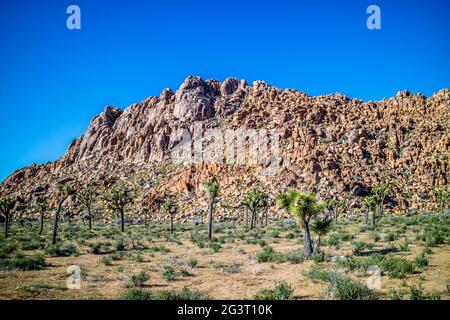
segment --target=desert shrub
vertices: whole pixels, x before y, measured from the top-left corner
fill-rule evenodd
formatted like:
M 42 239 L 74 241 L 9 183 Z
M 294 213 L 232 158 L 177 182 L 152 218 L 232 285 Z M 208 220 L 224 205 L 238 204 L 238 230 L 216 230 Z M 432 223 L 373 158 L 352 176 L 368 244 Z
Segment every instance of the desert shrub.
M 214 268 L 219 271 L 231 274 L 239 273 L 241 270 L 242 263 L 233 263 L 227 264 L 219 262 L 214 264 Z
M 116 241 L 114 245 L 115 250 L 121 252 L 121 251 L 125 251 L 126 247 L 123 239 L 120 239 L 116 240 Z
M 402 278 L 405 274 L 414 272 L 414 263 L 403 258 L 384 256 L 376 255 L 372 255 L 366 258 L 354 258 L 338 262 L 338 265 L 353 271 L 358 270 L 366 272 L 369 267 L 374 265 L 379 267 L 383 273 L 388 275 L 393 278 Z
M 265 246 L 262 251 L 258 252 L 256 255 L 256 259 L 258 263 L 272 262 L 275 261 L 282 262 L 282 256 L 278 253 L 276 253 L 272 247 L 268 246 Z
M 110 266 L 112 264 L 112 260 L 110 256 L 103 256 L 100 260 L 100 262 L 104 264 L 106 266 Z
M 420 268 L 428 266 L 429 262 L 429 260 L 425 253 L 423 251 L 422 253 L 415 257 L 415 262 L 416 266 Z
M 272 229 L 270 236 L 274 238 L 279 238 L 280 234 L 280 231 L 276 229 L 274 229 L 273 231 Z
M 53 257 L 65 257 L 78 254 L 77 253 L 77 247 L 71 244 L 54 244 L 56 245 L 52 245 L 48 246 L 45 250 L 45 253 Z
M 0 260 L 0 268 L 9 269 L 17 269 L 26 271 L 31 270 L 39 270 L 44 269 L 47 265 L 46 261 L 45 263 L 45 259 L 42 255 L 26 256 L 20 252 L 10 259 L 4 259 Z
M 335 247 L 339 246 L 340 242 L 340 239 L 338 235 L 336 234 L 331 234 L 327 240 L 326 243 L 327 246 L 335 246 Z
M 318 253 L 314 253 L 312 256 L 313 261 L 316 263 L 320 263 L 326 261 L 327 256 L 326 255 L 324 252 L 320 252 Z
M 368 243 L 360 241 L 353 241 L 352 244 L 354 252 L 358 252 L 362 251 L 366 249 L 372 249 L 374 246 L 374 244 L 370 243 Z
M 130 277 L 130 282 L 132 287 L 138 288 L 143 287 L 145 282 L 150 279 L 150 276 L 144 271 L 141 272 L 137 274 L 135 274 Z
M 119 252 L 114 252 L 109 255 L 110 259 L 114 261 L 122 260 L 123 258 L 123 253 Z
M 154 300 L 153 298 L 153 294 L 149 291 L 144 290 L 139 288 L 131 288 L 127 290 L 126 290 L 122 297 L 123 300 Z
M 386 234 L 383 239 L 386 242 L 390 242 L 394 241 L 398 239 L 398 234 L 391 232 L 390 232 Z
M 219 252 L 220 248 L 221 250 L 221 245 L 218 243 L 209 243 L 208 247 L 215 253 Z
M 26 243 L 22 243 L 21 245 L 21 249 L 25 251 L 37 250 L 44 249 L 46 245 L 45 242 L 37 241 L 38 240 L 33 240 Z
M 329 282 L 328 290 L 329 294 L 340 300 L 373 300 L 375 297 L 373 291 L 366 286 L 362 284 L 355 280 L 343 275 L 339 275 L 331 278 Z
M 374 233 L 370 233 L 372 234 L 370 235 L 372 240 L 375 242 L 379 242 L 381 238 L 379 234 L 375 232 Z
M 175 269 L 171 266 L 164 266 L 163 269 L 162 274 L 161 274 L 163 278 L 167 281 L 174 281 L 178 279 L 178 275 Z
M 407 251 L 411 250 L 409 248 L 409 243 L 410 245 L 409 240 L 408 242 L 405 238 L 405 241 L 401 244 L 400 245 L 400 250 L 403 251 Z
M 187 260 L 187 265 L 192 268 L 196 268 L 197 267 L 199 263 L 197 259 L 193 258 L 191 258 Z
M 187 287 L 183 287 L 180 291 L 172 290 L 165 290 L 157 292 L 154 295 L 154 299 L 157 300 L 206 300 L 210 298 L 205 294 L 201 292 L 196 290 L 190 289 Z
M 290 300 L 292 299 L 294 289 L 287 283 L 285 282 L 281 282 L 276 284 L 274 289 L 265 289 L 261 290 L 253 296 L 254 301 L 255 300 Z
M 171 252 L 169 251 L 171 250 L 163 245 L 158 245 L 160 246 L 155 246 L 149 249 L 154 252 L 159 252 L 163 254 Z
M 426 292 L 420 283 L 418 286 L 414 285 L 413 284 L 410 288 L 409 296 L 410 300 L 441 300 L 441 295 L 437 292 Z
M 284 255 L 286 261 L 290 262 L 292 264 L 298 264 L 303 262 L 304 260 L 304 256 L 302 252 L 296 251 L 292 251 L 287 253 Z
M 122 299 L 127 300 L 204 300 L 208 299 L 208 296 L 198 291 L 183 287 L 180 291 L 172 290 L 165 290 L 153 292 L 139 288 L 130 288 L 122 295 Z
M 3 242 L 5 243 L 0 243 L 0 259 L 4 259 L 5 258 L 10 254 L 16 251 L 17 245 L 15 242 Z
M 91 253 L 97 255 L 102 254 L 104 253 L 105 245 L 104 243 L 100 242 L 92 242 L 94 243 L 89 243 L 89 253 Z

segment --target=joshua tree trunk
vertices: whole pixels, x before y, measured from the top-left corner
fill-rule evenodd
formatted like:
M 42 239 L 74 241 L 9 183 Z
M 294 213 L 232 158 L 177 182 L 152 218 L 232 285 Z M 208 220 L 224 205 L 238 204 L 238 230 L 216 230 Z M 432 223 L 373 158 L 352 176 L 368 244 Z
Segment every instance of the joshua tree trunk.
M 173 222 L 174 218 L 174 215 L 172 214 L 170 214 L 170 233 L 173 234 L 174 230 L 174 220 Z
M 53 235 L 52 244 L 56 244 L 57 240 L 57 235 L 58 223 L 60 212 L 62 207 L 63 199 L 61 199 L 58 203 L 57 212 L 56 210 L 54 221 Z
M 313 251 L 313 245 L 311 239 L 309 227 L 309 221 L 305 220 L 302 220 L 304 235 L 304 253 L 305 259 L 307 259 L 312 255 Z
M 368 222 L 369 212 L 369 208 L 367 208 L 365 214 L 364 219 L 364 223 L 367 224 Z
M 211 202 L 208 207 L 208 239 L 211 240 L 212 238 L 212 234 L 213 216 L 213 203 Z
M 244 209 L 246 210 L 245 213 L 246 227 L 248 227 L 249 223 L 249 215 L 248 208 Z
M 5 214 L 5 238 L 9 237 L 8 236 L 9 220 L 9 214 Z
M 124 216 L 124 212 L 123 208 L 120 209 L 121 223 L 121 232 L 125 232 L 125 225 Z
M 92 219 L 91 210 L 92 209 L 88 208 L 88 221 L 89 229 L 92 229 Z
M 376 210 L 374 210 L 372 217 L 372 227 L 375 228 L 376 226 Z
M 314 248 L 316 253 L 320 253 L 321 249 L 320 251 L 321 239 L 319 235 L 316 243 L 315 248 Z
M 338 211 L 336 208 L 333 210 L 334 212 L 335 221 L 337 224 L 338 220 Z
M 44 215 L 45 214 L 41 213 L 40 220 L 40 228 L 39 235 L 42 235 L 44 223 Z
M 268 224 L 268 211 L 266 208 L 265 215 L 265 225 L 267 228 Z
M 252 230 L 254 226 L 254 214 L 256 214 L 252 211 L 251 210 L 250 223 L 250 229 Z

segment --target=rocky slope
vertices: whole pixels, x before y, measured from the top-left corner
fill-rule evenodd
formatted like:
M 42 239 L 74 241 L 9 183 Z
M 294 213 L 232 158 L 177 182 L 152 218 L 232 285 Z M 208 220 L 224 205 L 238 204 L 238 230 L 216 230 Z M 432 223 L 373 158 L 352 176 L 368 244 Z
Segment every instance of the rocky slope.
M 20 201 L 19 211 L 32 214 L 34 204 L 39 197 L 47 198 L 55 206 L 57 182 L 71 181 L 78 189 L 90 182 L 96 182 L 100 192 L 118 183 L 125 183 L 134 189 L 135 203 L 129 211 L 137 215 L 144 206 L 151 207 L 155 197 L 167 191 L 177 194 L 181 204 L 180 219 L 190 219 L 205 207 L 202 182 L 214 176 L 221 184 L 221 197 L 220 216 L 236 217 L 239 212 L 231 208 L 237 205 L 243 193 L 257 185 L 273 195 L 292 187 L 316 192 L 323 198 L 333 195 L 351 194 L 350 208 L 359 208 L 363 197 L 375 183 L 388 179 L 395 181 L 394 195 L 387 204 L 394 210 L 401 211 L 407 207 L 432 206 L 426 199 L 434 187 L 448 184 L 450 136 L 450 90 L 444 89 L 430 97 L 404 91 L 391 98 L 375 102 L 364 102 L 338 94 L 313 97 L 292 89 L 282 90 L 258 81 L 249 86 L 245 81 L 231 78 L 221 82 L 189 76 L 176 92 L 166 88 L 158 97 L 151 97 L 124 110 L 108 105 L 102 113 L 93 119 L 84 135 L 72 142 L 66 154 L 56 162 L 26 167 L 14 173 L 0 185 L 0 193 L 17 197 Z M 195 121 L 202 121 L 203 128 L 238 129 L 276 129 L 280 137 L 279 147 L 280 153 L 276 160 L 280 169 L 272 176 L 258 174 L 261 165 L 249 165 L 198 163 L 187 165 L 176 165 L 171 160 L 171 151 L 181 142 L 180 129 L 193 133 Z M 68 206 L 76 204 L 76 199 L 69 199 Z M 279 214 L 274 206 L 271 212 Z

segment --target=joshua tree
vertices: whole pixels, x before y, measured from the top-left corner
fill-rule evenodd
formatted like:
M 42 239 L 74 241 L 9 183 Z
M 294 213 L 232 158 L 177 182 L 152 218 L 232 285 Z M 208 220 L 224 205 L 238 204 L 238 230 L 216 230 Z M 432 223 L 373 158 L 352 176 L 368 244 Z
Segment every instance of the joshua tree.
M 327 216 L 322 219 L 318 219 L 313 221 L 311 225 L 311 230 L 317 235 L 317 239 L 316 244 L 314 247 L 314 252 L 316 253 L 320 253 L 320 251 L 321 237 L 325 235 L 330 231 L 332 222 L 332 219 Z
M 70 196 L 76 193 L 75 192 L 75 191 L 71 186 L 67 185 L 63 185 L 59 186 L 59 198 L 57 208 L 54 219 L 54 224 L 53 233 L 52 244 L 56 244 L 57 240 L 57 235 L 58 227 L 59 217 L 64 201 Z
M 1 198 L 0 201 L 0 211 L 5 218 L 5 238 L 9 237 L 8 236 L 8 230 L 10 222 L 11 214 L 11 212 L 15 205 L 16 201 L 10 198 Z
M 88 215 L 88 221 L 89 229 L 92 229 L 92 221 L 93 217 L 92 210 L 93 203 L 94 203 L 98 194 L 94 186 L 92 185 L 88 185 L 88 186 L 80 191 L 77 195 L 77 197 L 83 206 L 87 209 Z
M 374 195 L 374 199 L 376 203 L 376 212 L 378 216 L 382 217 L 383 213 L 384 203 L 386 196 L 390 195 L 392 191 L 392 185 L 388 183 L 383 182 L 378 184 L 372 188 L 372 194 Z
M 173 196 L 166 196 L 166 198 L 163 204 L 162 205 L 163 210 L 164 210 L 169 214 L 170 218 L 170 233 L 173 234 L 174 232 L 174 219 L 177 213 L 178 209 L 177 205 Z
M 255 188 L 249 192 L 244 196 L 244 201 L 243 199 L 242 204 L 251 212 L 250 229 L 252 229 L 256 226 L 257 218 L 259 212 L 268 208 L 268 195 L 262 191 L 258 188 Z
M 206 194 L 209 200 L 208 207 L 208 239 L 211 240 L 212 238 L 212 228 L 213 222 L 214 204 L 215 204 L 219 191 L 219 184 L 216 182 L 205 182 L 204 185 L 204 189 L 205 187 Z
M 437 188 L 433 190 L 432 194 L 436 202 L 440 208 L 441 214 L 445 213 L 444 212 L 445 207 L 447 206 L 450 200 L 450 195 L 449 191 L 447 187 L 440 187 L 442 188 Z
M 333 212 L 333 215 L 335 219 L 336 224 L 337 223 L 341 210 L 342 210 L 347 207 L 347 203 L 350 198 L 350 194 L 346 194 L 346 195 L 339 199 L 335 198 L 332 198 L 325 201 L 325 207 L 329 210 Z
M 123 186 L 115 186 L 107 192 L 107 193 L 104 197 L 107 206 L 114 214 L 119 214 L 121 223 L 121 232 L 125 232 L 125 209 L 126 205 L 132 202 L 133 198 L 130 191 L 127 187 Z
M 277 198 L 279 206 L 286 211 L 299 219 L 299 223 L 304 232 L 304 255 L 307 260 L 312 255 L 313 251 L 313 244 L 311 240 L 309 223 L 313 217 L 323 212 L 326 204 L 318 202 L 314 193 L 305 193 L 295 190 L 291 190 L 286 193 L 278 196 Z
M 36 207 L 35 206 L 37 212 L 39 212 L 40 216 L 40 228 L 39 235 L 41 235 L 43 231 L 45 213 L 47 209 L 47 205 L 43 200 L 39 200 L 39 202 L 37 202 Z
M 147 207 L 143 207 L 140 214 L 141 216 L 144 220 L 144 225 L 146 229 L 148 226 L 149 217 L 150 213 L 149 209 Z
M 370 211 L 375 209 L 375 204 L 374 197 L 372 196 L 366 196 L 364 199 L 364 203 L 366 207 L 365 215 L 364 216 L 364 221 L 367 225 L 370 212 Z M 374 212 L 373 219 L 372 224 L 373 222 L 373 226 L 375 226 L 374 220 L 375 218 L 375 210 Z

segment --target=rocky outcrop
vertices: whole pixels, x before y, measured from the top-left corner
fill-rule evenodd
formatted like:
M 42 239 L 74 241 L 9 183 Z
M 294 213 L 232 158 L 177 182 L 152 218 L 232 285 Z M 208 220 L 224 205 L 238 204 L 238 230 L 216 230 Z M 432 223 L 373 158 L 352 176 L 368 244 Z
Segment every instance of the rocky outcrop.
M 370 187 L 389 176 L 395 180 L 392 208 L 399 211 L 407 207 L 433 206 L 422 199 L 436 186 L 448 184 L 450 136 L 450 90 L 444 89 L 430 97 L 403 91 L 391 98 L 374 102 L 365 102 L 338 94 L 314 97 L 291 89 L 282 90 L 258 80 L 250 86 L 245 81 L 233 78 L 224 81 L 204 80 L 199 77 L 188 77 L 175 93 L 170 89 L 163 90 L 159 97 L 150 97 L 123 110 L 110 106 L 92 120 L 85 134 L 72 142 L 66 154 L 56 162 L 31 166 L 15 172 L 0 185 L 0 192 L 18 197 L 31 208 L 38 197 L 48 197 L 53 204 L 57 181 L 69 179 L 80 188 L 88 182 L 96 182 L 102 191 L 119 182 L 126 183 L 135 189 L 137 198 L 132 211 L 137 214 L 142 206 L 148 206 L 148 200 L 168 190 L 183 197 L 182 216 L 187 219 L 205 205 L 201 182 L 213 176 L 220 181 L 222 201 L 233 208 L 245 191 L 257 184 L 273 195 L 292 187 L 316 192 L 321 196 L 352 194 L 352 208 L 360 207 L 362 198 L 370 191 Z M 180 131 L 194 135 L 194 124 L 200 120 L 204 128 L 225 130 L 252 129 L 258 132 L 262 129 L 278 131 L 280 152 L 276 161 L 280 167 L 274 176 L 261 175 L 259 170 L 266 169 L 269 164 L 249 165 L 196 163 L 189 165 L 176 165 L 170 159 L 171 152 L 181 143 L 183 136 Z M 233 214 L 220 207 L 219 216 L 228 216 Z M 400 201 L 408 193 L 408 203 Z

